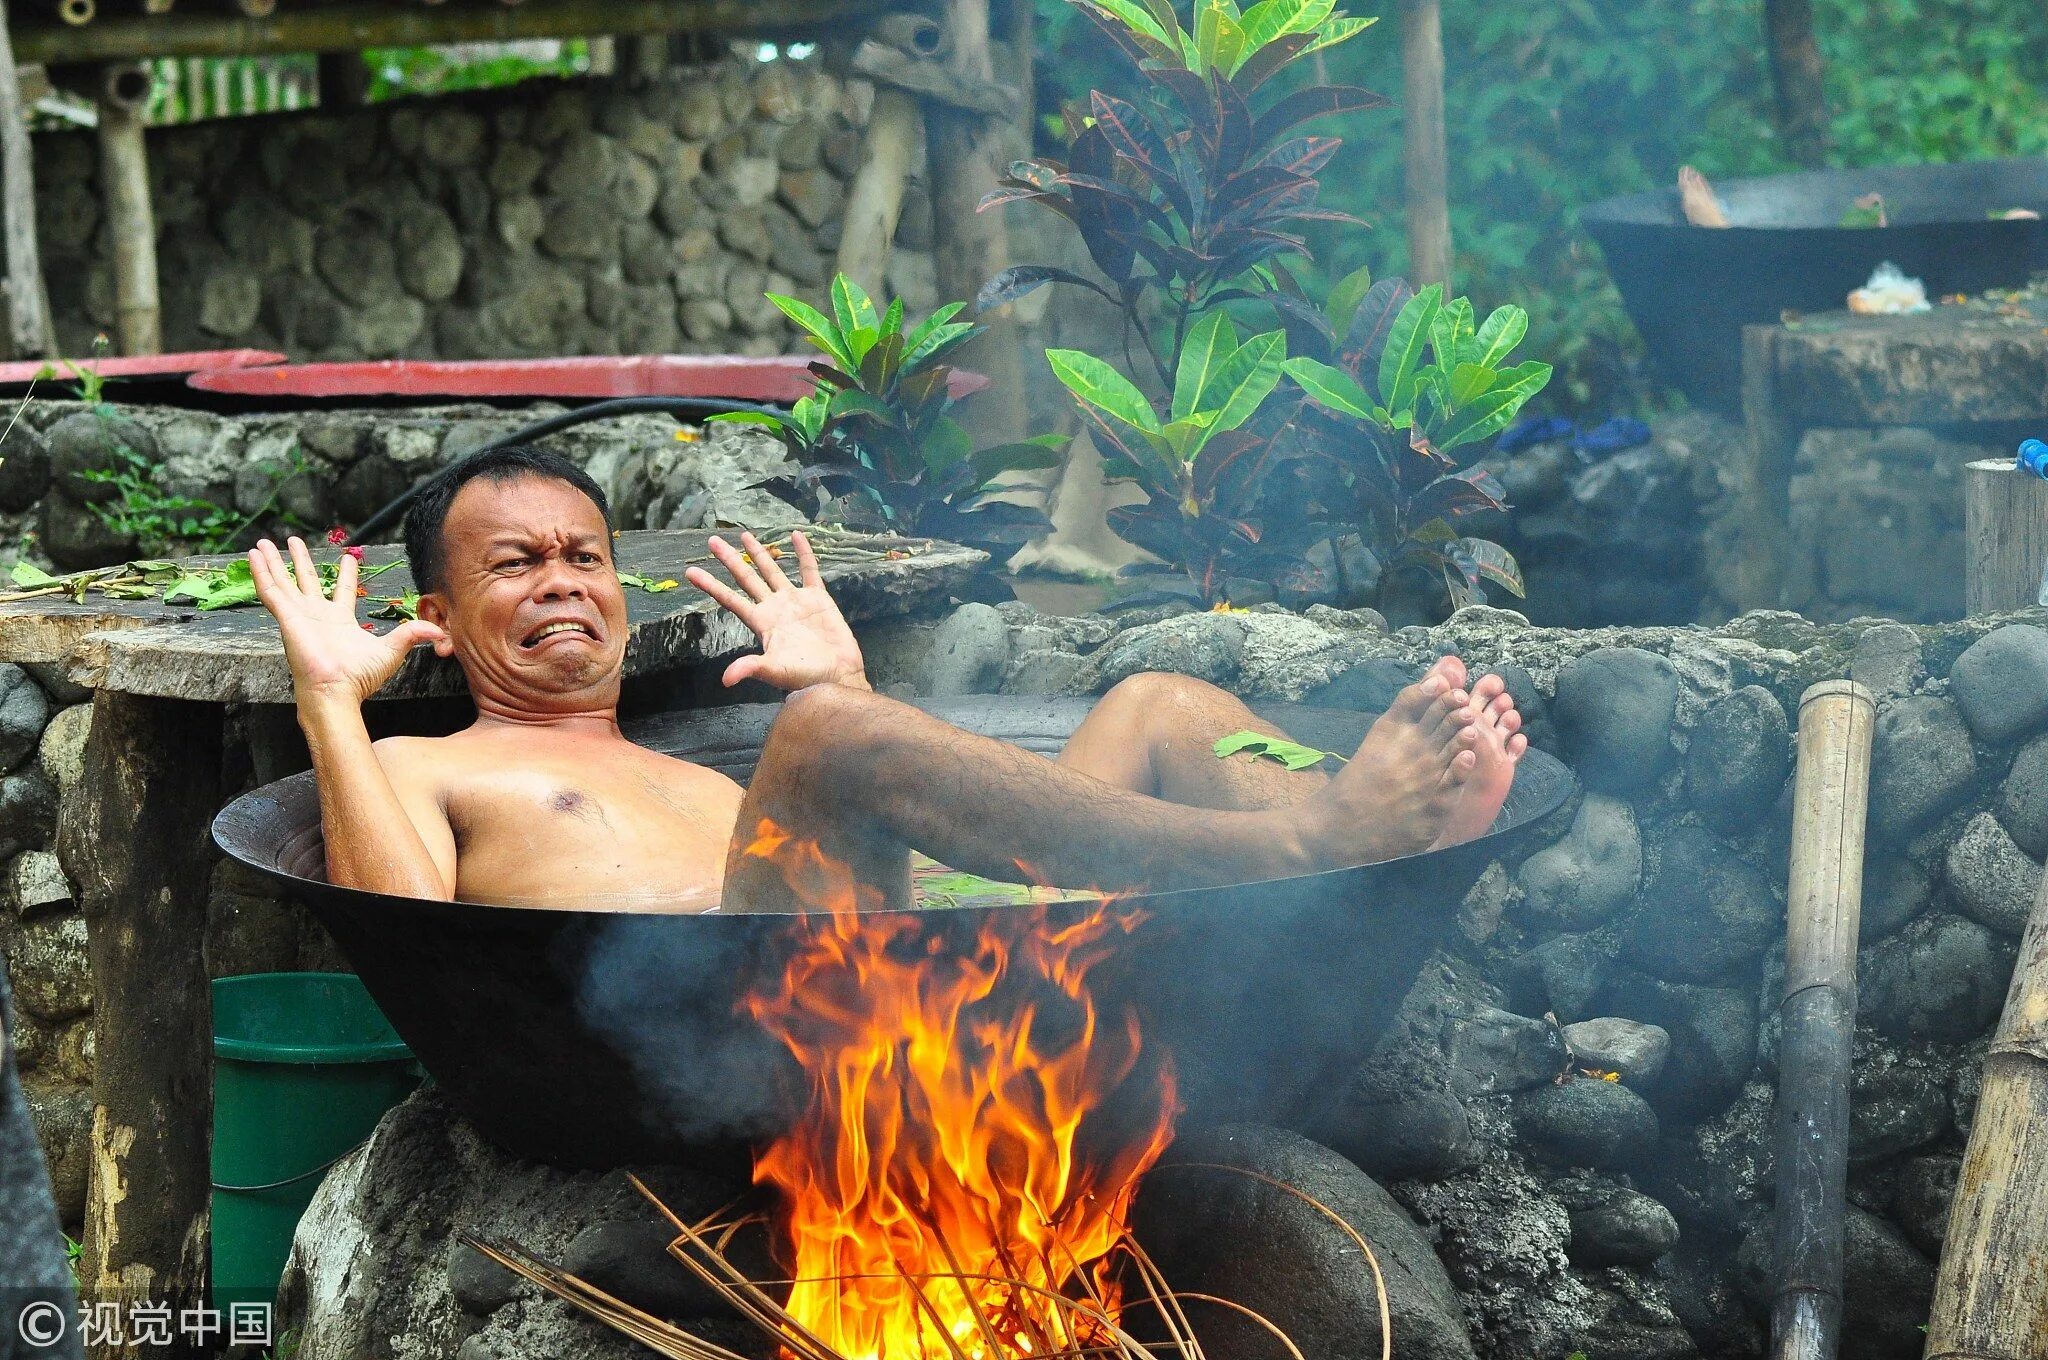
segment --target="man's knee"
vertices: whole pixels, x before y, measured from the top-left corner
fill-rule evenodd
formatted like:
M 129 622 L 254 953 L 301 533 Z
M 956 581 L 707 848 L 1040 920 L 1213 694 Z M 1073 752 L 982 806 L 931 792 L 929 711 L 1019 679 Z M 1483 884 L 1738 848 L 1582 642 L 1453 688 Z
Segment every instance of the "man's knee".
M 762 764 L 795 758 L 811 762 L 827 759 L 861 745 L 875 729 L 879 709 L 893 702 L 872 693 L 836 684 L 817 684 L 790 693 L 783 702 L 763 745 Z
M 1146 720 L 1184 713 L 1192 707 L 1211 708 L 1219 701 L 1232 698 L 1227 692 L 1206 681 L 1172 672 L 1140 672 L 1125 678 L 1105 693 L 1101 704 Z

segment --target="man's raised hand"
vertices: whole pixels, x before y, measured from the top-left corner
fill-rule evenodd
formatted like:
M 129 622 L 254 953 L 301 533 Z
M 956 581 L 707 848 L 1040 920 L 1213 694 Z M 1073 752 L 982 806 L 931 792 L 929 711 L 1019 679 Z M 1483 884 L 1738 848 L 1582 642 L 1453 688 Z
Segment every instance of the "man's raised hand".
M 799 584 L 792 584 L 772 555 L 750 532 L 741 534 L 742 552 L 715 535 L 708 547 L 741 589 L 735 590 L 701 567 L 688 567 L 685 578 L 741 620 L 761 641 L 763 652 L 742 657 L 729 665 L 722 678 L 727 687 L 755 677 L 788 692 L 818 683 L 839 683 L 869 689 L 859 645 L 822 579 L 813 550 L 802 532 L 795 532 L 791 538 L 799 569 Z
M 275 543 L 264 538 L 247 555 L 259 599 L 277 620 L 299 700 L 340 699 L 361 705 L 388 681 L 414 646 L 441 640 L 447 635 L 437 626 L 417 619 L 404 622 L 387 634 L 377 635 L 356 619 L 358 568 L 354 555 L 343 555 L 332 599 L 323 593 L 319 573 L 305 544 L 296 536 L 287 539 L 293 568 L 288 569 Z

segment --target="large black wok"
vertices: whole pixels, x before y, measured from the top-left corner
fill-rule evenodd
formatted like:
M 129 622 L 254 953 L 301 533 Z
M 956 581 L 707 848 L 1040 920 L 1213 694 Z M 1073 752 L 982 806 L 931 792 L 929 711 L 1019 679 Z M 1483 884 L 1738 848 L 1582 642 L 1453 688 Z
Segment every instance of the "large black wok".
M 2024 284 L 2032 270 L 2048 264 L 2048 222 L 1991 219 L 1990 214 L 2021 207 L 2048 214 L 2048 158 L 2016 158 L 1968 163 L 1819 171 L 1714 183 L 1733 225 L 1721 230 L 1686 225 L 1675 187 L 1608 199 L 1583 211 L 1581 222 L 1599 245 L 1629 313 L 1660 376 L 1703 405 L 1732 410 L 1740 404 L 1740 332 L 1743 325 L 1775 323 L 1784 311 L 1837 311 L 1880 263 L 1890 261 L 1925 283 L 1930 298 Z M 1874 191 L 1884 198 L 1889 226 L 1860 228 L 1838 226 L 1855 200 Z
M 673 1160 L 689 1147 L 774 1131 L 780 1113 L 775 1094 L 791 1060 L 736 1008 L 754 982 L 779 976 L 795 916 L 658 915 L 524 909 L 387 897 L 326 884 L 314 785 L 304 773 L 242 795 L 218 815 L 213 834 L 225 852 L 281 882 L 323 921 L 398 1031 L 464 1114 L 487 1136 L 525 1156 L 592 1167 Z M 1108 1015 L 1127 1002 L 1138 1007 L 1147 1041 L 1171 1050 L 1185 1106 L 1197 1118 L 1279 1118 L 1344 1077 L 1368 1054 L 1450 921 L 1453 908 L 1510 836 L 1561 805 L 1574 785 L 1562 764 L 1531 751 L 1491 836 L 1456 849 L 1325 875 L 1133 898 L 1149 916 L 1119 956 L 1092 975 Z M 764 704 L 660 716 L 628 728 L 637 741 L 746 778 L 777 707 Z M 1081 700 L 985 698 L 925 704 L 947 720 L 1047 753 L 1056 752 L 1088 708 Z M 1265 710 L 1307 743 L 1348 751 L 1361 739 L 1367 715 L 1278 707 Z M 941 930 L 970 932 L 983 913 L 1018 907 L 969 907 L 925 913 Z M 1058 919 L 1087 909 L 1081 902 L 1051 908 Z

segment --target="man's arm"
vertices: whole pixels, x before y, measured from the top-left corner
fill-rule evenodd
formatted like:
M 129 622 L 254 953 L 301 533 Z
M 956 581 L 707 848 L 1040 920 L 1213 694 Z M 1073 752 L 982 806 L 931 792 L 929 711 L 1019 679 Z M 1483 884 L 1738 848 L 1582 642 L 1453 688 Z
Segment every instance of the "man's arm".
M 417 777 L 408 760 L 371 742 L 359 706 L 315 698 L 299 702 L 299 714 L 315 769 L 329 882 L 388 895 L 440 900 L 452 900 L 457 880 L 457 858 L 453 833 L 436 792 Z
M 259 597 L 277 620 L 292 673 L 299 718 L 314 763 L 330 882 L 385 894 L 444 900 L 452 899 L 456 878 L 453 837 L 438 800 L 422 780 L 403 776 L 396 783 L 369 737 L 360 706 L 390 678 L 414 646 L 446 638 L 436 626 L 414 619 L 379 637 L 354 618 L 358 570 L 353 557 L 343 557 L 333 598 L 322 593 L 316 567 L 302 541 L 290 538 L 291 570 L 268 539 L 248 554 Z
M 744 555 L 719 537 L 711 537 L 708 547 L 742 589 L 735 590 L 698 566 L 686 569 L 686 579 L 740 619 L 761 641 L 763 651 L 738 658 L 723 673 L 727 687 L 753 677 L 788 692 L 824 682 L 871 690 L 858 643 L 826 586 L 806 535 L 798 531 L 791 535 L 801 584 L 793 584 L 769 551 L 749 532 L 741 536 Z

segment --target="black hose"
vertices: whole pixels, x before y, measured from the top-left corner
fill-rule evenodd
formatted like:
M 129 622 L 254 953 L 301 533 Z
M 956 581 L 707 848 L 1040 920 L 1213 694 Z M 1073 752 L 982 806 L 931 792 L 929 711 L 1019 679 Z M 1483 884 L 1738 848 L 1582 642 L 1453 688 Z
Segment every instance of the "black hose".
M 756 413 L 780 417 L 787 416 L 786 408 L 727 399 L 662 396 L 641 396 L 603 400 L 545 419 L 477 449 L 471 456 L 533 441 L 591 421 L 635 413 L 652 412 L 681 416 L 732 413 Z M 360 544 L 404 512 L 421 487 L 417 483 L 377 511 L 351 533 L 348 544 Z

